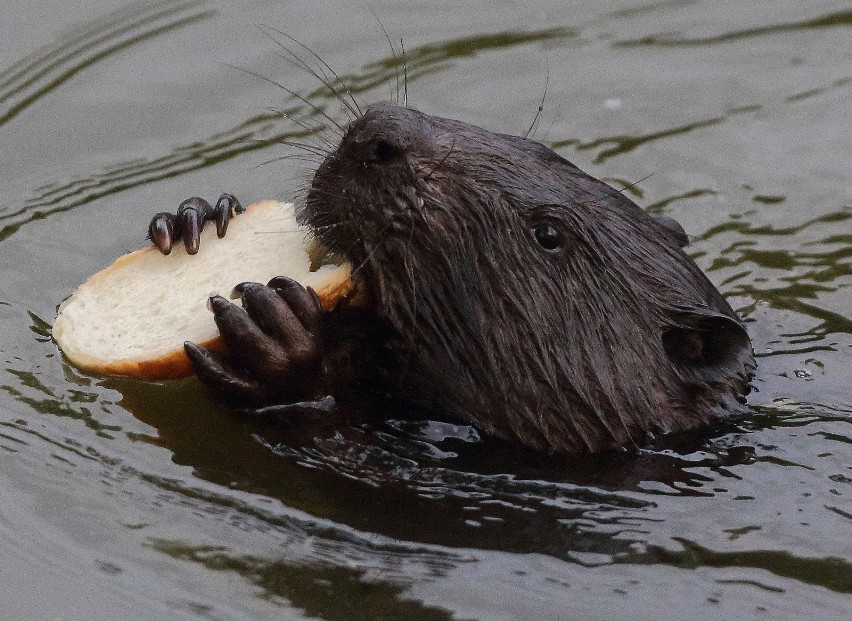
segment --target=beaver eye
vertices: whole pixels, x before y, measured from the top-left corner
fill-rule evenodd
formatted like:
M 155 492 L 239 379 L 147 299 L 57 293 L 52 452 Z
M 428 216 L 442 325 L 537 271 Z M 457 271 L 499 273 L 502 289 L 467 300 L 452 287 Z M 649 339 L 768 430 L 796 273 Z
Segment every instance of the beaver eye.
M 387 162 L 398 156 L 400 152 L 399 149 L 386 140 L 377 140 L 374 151 L 374 161 L 381 163 Z
M 542 247 L 547 250 L 557 250 L 562 244 L 562 238 L 558 230 L 553 225 L 547 224 L 542 224 L 535 228 L 534 233 L 537 240 Z

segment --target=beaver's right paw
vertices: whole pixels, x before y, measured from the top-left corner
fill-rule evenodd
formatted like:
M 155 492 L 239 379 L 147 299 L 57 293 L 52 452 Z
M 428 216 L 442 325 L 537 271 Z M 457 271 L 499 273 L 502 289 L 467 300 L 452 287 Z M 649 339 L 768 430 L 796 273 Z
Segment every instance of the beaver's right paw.
M 234 290 L 242 299 L 243 309 L 219 296 L 210 297 L 210 305 L 223 340 L 232 356 L 227 360 L 192 343 L 185 343 L 185 349 L 199 378 L 220 398 L 232 404 L 257 406 L 317 399 L 323 395 L 323 361 L 322 308 L 315 292 L 286 277 L 275 277 L 266 286 L 256 283 L 243 283 Z
M 244 211 L 244 208 L 234 196 L 226 193 L 221 195 L 214 208 L 205 200 L 198 197 L 189 198 L 180 204 L 176 214 L 161 212 L 155 215 L 149 224 L 148 237 L 164 255 L 169 255 L 175 241 L 182 238 L 188 254 L 192 255 L 198 252 L 200 234 L 207 221 L 216 220 L 218 238 L 224 237 L 231 217 Z

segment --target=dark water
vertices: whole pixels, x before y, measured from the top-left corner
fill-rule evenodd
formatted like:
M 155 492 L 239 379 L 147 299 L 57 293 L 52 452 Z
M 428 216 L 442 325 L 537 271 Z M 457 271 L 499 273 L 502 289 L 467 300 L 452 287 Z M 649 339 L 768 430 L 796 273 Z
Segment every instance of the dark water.
M 0 616 L 5 619 L 729 619 L 848 619 L 852 613 L 852 83 L 852 10 L 847 3 L 677 1 L 539 3 L 243 2 L 23 2 L 4 3 L 0 35 L 0 318 Z M 48 337 L 56 306 L 80 282 L 124 251 L 140 246 L 149 215 L 192 196 L 232 191 L 244 200 L 299 197 L 310 177 L 310 169 L 293 160 L 265 163 L 294 151 L 275 142 L 301 135 L 302 127 L 278 113 L 324 122 L 301 98 L 342 120 L 345 112 L 327 89 L 290 62 L 256 24 L 274 26 L 300 38 L 339 72 L 361 103 L 394 99 L 401 69 L 369 7 L 379 15 L 393 42 L 405 41 L 410 104 L 423 110 L 511 133 L 525 133 L 546 90 L 536 136 L 588 171 L 619 186 L 642 180 L 629 191 L 648 210 L 677 217 L 693 237 L 692 254 L 748 321 L 760 362 L 747 419 L 624 457 L 554 463 L 516 449 L 479 442 L 464 429 L 394 423 L 352 428 L 279 428 L 249 424 L 210 404 L 192 381 L 159 385 L 88 377 L 65 364 Z M 251 70 L 299 94 L 295 96 L 234 66 Z

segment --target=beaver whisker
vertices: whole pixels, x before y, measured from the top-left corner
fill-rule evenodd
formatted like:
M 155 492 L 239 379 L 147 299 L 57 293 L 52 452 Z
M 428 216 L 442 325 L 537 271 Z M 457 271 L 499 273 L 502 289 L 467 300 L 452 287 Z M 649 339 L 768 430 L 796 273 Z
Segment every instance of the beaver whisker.
M 236 70 L 242 71 L 279 88 L 305 104 L 316 113 L 328 120 L 338 129 L 338 135 L 342 138 L 346 130 L 334 119 L 330 116 L 321 108 L 304 97 L 275 80 L 266 76 L 239 66 L 231 65 L 226 63 L 226 66 Z
M 423 181 L 429 181 L 434 173 L 442 166 L 453 152 L 455 147 L 456 142 L 456 138 L 454 135 L 453 140 L 447 152 L 442 158 L 442 159 L 435 164 L 432 169 L 428 174 L 423 177 Z
M 417 312 L 418 308 L 417 287 L 417 282 L 411 260 L 411 252 L 414 235 L 414 223 L 413 219 L 410 223 L 409 237 L 407 243 L 403 245 L 403 266 L 409 279 L 411 287 L 411 301 L 412 333 L 412 345 L 417 326 Z
M 315 151 L 314 155 L 323 158 L 327 155 L 327 152 L 321 147 L 307 143 L 302 143 L 288 142 L 281 138 L 275 137 L 271 138 L 244 138 L 240 140 L 240 143 L 267 146 L 274 144 L 284 144 L 290 146 L 297 146 L 308 147 Z
M 627 190 L 635 187 L 639 184 L 643 182 L 656 174 L 659 171 L 654 171 L 643 178 L 635 182 L 630 183 L 619 190 L 618 191 L 623 194 Z
M 548 141 L 551 132 L 557 120 L 560 118 L 562 107 L 561 105 L 558 105 L 550 123 L 544 135 L 541 140 L 542 143 Z
M 277 163 L 282 161 L 289 160 L 303 161 L 310 164 L 316 164 L 318 160 L 314 157 L 298 154 L 287 154 L 266 160 L 256 165 L 255 168 L 260 168 L 273 163 Z
M 385 27 L 378 15 L 371 5 L 367 2 L 367 7 L 371 14 L 378 24 L 388 44 L 394 64 L 395 66 L 397 63 L 397 58 L 396 51 Z M 396 92 L 395 101 L 396 105 L 399 105 L 400 85 L 399 73 L 398 70 L 395 77 L 396 87 Z
M 313 76 L 330 90 L 352 116 L 352 120 L 359 118 L 363 113 L 357 101 L 348 86 L 329 64 L 308 46 L 285 32 L 270 26 L 259 25 L 258 28 L 290 56 L 283 58 L 295 66 L 304 70 Z M 319 62 L 321 75 L 314 70 L 299 56 L 264 29 L 271 31 L 288 39 L 306 51 Z M 328 70 L 343 88 L 351 101 L 351 104 L 339 93 L 332 82 L 325 73 L 323 67 Z
M 328 153 L 333 152 L 336 147 L 336 145 L 323 135 L 327 127 L 323 125 L 316 126 L 312 126 L 304 121 L 285 112 L 274 108 L 269 107 L 267 110 L 279 116 L 287 119 L 305 129 L 311 136 L 314 136 L 323 141 L 328 149 Z
M 408 185 L 396 190 L 394 197 L 394 201 L 399 213 L 413 213 L 425 222 L 425 214 L 423 210 L 424 202 L 422 198 L 418 193 L 416 187 Z
M 411 329 L 408 349 L 402 364 L 401 371 L 397 382 L 398 389 L 402 387 L 406 378 L 412 356 L 415 349 L 415 338 L 418 333 L 417 326 L 418 308 L 417 283 L 413 269 L 411 265 L 411 252 L 414 235 L 414 221 L 410 221 L 410 230 L 408 242 L 403 248 L 403 265 L 411 284 L 411 302 L 410 306 L 411 324 Z
M 404 43 L 402 38 L 400 38 L 401 49 L 402 53 L 403 67 L 403 81 L 404 91 L 403 102 L 402 106 L 406 108 L 408 107 L 408 77 L 407 62 L 406 58 L 405 53 Z
M 330 224 L 318 226 L 313 226 L 312 229 L 314 233 L 317 233 L 329 230 L 339 226 L 339 224 L 335 223 L 334 224 Z
M 549 85 L 550 69 L 548 64 L 547 70 L 544 90 L 542 94 L 541 100 L 533 120 L 523 138 L 529 138 L 537 124 L 543 111 Z
M 387 231 L 390 227 L 390 223 L 380 231 L 378 236 L 379 238 L 374 244 L 372 249 L 362 261 L 356 266 L 352 270 L 350 277 L 354 278 L 357 273 L 364 267 L 382 245 L 385 241 L 384 237 Z M 363 238 L 358 241 L 367 248 L 363 242 Z
M 328 154 L 324 149 L 318 146 L 300 142 L 282 139 L 275 141 L 279 144 L 296 148 L 316 156 L 320 158 L 320 161 L 325 158 Z

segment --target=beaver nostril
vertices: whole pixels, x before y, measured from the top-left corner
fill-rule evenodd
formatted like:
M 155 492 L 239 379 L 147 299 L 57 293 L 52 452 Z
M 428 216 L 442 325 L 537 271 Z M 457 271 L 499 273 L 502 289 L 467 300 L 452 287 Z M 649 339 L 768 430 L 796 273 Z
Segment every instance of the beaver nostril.
M 400 154 L 400 150 L 389 142 L 385 140 L 378 140 L 375 145 L 373 156 L 374 161 L 380 163 L 385 163 L 395 158 Z

